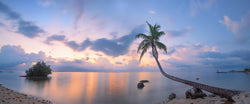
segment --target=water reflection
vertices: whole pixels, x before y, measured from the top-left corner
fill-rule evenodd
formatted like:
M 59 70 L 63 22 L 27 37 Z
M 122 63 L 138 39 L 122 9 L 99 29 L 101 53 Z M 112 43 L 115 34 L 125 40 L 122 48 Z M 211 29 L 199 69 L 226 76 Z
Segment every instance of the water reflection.
M 114 96 L 121 96 L 126 94 L 127 93 L 128 83 L 128 77 L 129 73 L 117 73 L 111 72 L 113 73 L 109 73 L 109 95 Z
M 46 77 L 38 78 L 34 78 L 26 77 L 25 80 L 25 82 L 31 86 L 39 87 L 38 88 L 38 89 L 42 89 L 46 86 L 48 86 L 44 84 L 48 84 L 50 82 L 51 78 L 52 77 Z
M 45 80 L 33 80 L 25 79 L 22 85 L 21 90 L 22 92 L 45 98 L 53 101 L 58 104 L 83 104 L 81 103 L 89 104 L 108 104 L 113 103 L 126 104 L 149 103 L 153 103 L 160 98 L 165 99 L 168 94 L 165 87 L 169 84 L 166 80 L 163 85 L 162 80 L 158 80 L 162 78 L 161 77 L 148 72 L 132 73 L 109 73 L 87 72 L 56 72 L 52 74 L 51 79 Z M 148 80 L 151 82 L 146 84 L 142 90 L 137 90 L 137 83 L 141 80 Z M 164 92 L 161 91 L 165 90 Z
M 85 96 L 87 97 L 86 101 L 87 99 L 86 103 L 91 104 L 94 97 L 95 97 L 96 93 L 96 89 L 98 84 L 97 81 L 98 77 L 98 73 L 92 72 L 91 72 L 87 74 L 86 81 L 87 82 L 85 87 L 86 91 Z
M 184 92 L 190 87 L 183 84 L 169 80 L 161 75 L 160 73 L 156 72 L 124 73 L 112 73 L 90 72 L 54 72 L 51 76 L 51 78 L 46 80 L 28 79 L 17 77 L 21 74 L 11 73 L 0 73 L 0 83 L 4 84 L 5 86 L 21 92 L 36 96 L 42 97 L 50 100 L 58 104 L 150 104 L 167 99 L 168 95 L 173 92 L 177 94 L 177 97 L 184 97 Z M 223 87 L 247 91 L 250 91 L 249 87 L 249 83 L 250 75 L 243 74 L 215 74 L 207 75 L 210 73 L 204 73 L 199 77 L 201 82 L 204 83 L 220 87 Z M 179 72 L 177 73 L 173 73 L 173 75 L 180 76 L 186 79 L 194 79 L 193 77 L 199 74 L 194 73 L 184 74 Z M 145 84 L 145 87 L 141 90 L 137 90 L 137 83 L 141 80 L 149 80 L 150 82 Z M 235 82 L 233 86 L 231 82 Z
M 139 73 L 109 73 L 87 72 L 56 72 L 51 75 L 51 77 L 47 79 L 25 79 L 21 87 L 21 92 L 27 93 L 33 95 L 42 97 L 53 101 L 58 104 L 67 104 L 71 103 L 78 104 L 84 103 L 89 104 L 98 104 L 117 103 L 121 104 L 136 103 L 145 103 L 144 101 L 150 100 L 152 96 L 152 90 L 150 90 L 152 86 L 149 84 L 142 90 L 137 90 L 137 83 L 141 80 L 145 80 L 156 81 L 152 78 L 152 73 L 143 72 Z M 156 83 L 159 84 L 161 83 Z
M 47 87 L 51 80 L 51 77 L 37 78 L 32 78 L 26 77 L 24 81 L 26 87 L 23 87 L 24 91 L 28 91 L 32 94 L 42 93 L 46 93 L 46 89 L 45 88 Z

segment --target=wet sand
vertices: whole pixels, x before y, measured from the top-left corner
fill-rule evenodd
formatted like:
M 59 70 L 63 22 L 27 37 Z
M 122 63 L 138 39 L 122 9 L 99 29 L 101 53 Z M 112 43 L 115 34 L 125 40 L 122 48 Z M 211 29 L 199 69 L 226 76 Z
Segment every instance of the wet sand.
M 36 97 L 29 95 L 14 91 L 10 89 L 5 87 L 1 84 L 0 85 L 0 104 L 52 104 L 52 102 L 48 100 L 43 99 L 38 97 Z

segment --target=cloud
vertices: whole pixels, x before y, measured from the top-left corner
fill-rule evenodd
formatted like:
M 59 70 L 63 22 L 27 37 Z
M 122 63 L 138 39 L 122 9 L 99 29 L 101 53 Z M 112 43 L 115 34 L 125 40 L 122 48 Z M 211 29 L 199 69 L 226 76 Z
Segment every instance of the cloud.
M 250 63 L 250 50 L 238 50 L 234 51 L 228 54 L 232 57 L 236 57 L 241 59 L 249 63 Z
M 228 70 L 243 70 L 243 68 L 245 68 L 249 66 L 249 64 L 245 63 L 240 60 L 233 59 L 221 60 L 222 59 L 213 60 L 203 59 L 205 60 L 201 60 L 200 63 L 201 63 L 205 66 L 203 67 L 207 67 L 208 69 L 212 69 L 219 70 L 217 69 L 221 70 L 219 69 Z
M 1 2 L 0 3 L 0 12 L 4 14 L 5 14 L 8 19 L 12 19 L 17 20 L 15 19 L 20 19 L 21 17 L 19 14 L 13 11 L 6 5 Z
M 188 27 L 178 30 L 168 30 L 166 33 L 168 36 L 173 38 L 183 36 L 191 32 L 193 29 L 192 27 L 188 26 Z
M 76 51 L 82 51 L 86 49 L 88 47 L 92 45 L 92 42 L 88 39 L 87 39 L 80 44 L 81 45 L 78 44 L 74 41 L 68 41 L 64 42 L 66 45 Z
M 152 10 L 150 10 L 149 13 L 151 14 L 155 14 L 156 12 Z
M 50 6 L 52 4 L 52 0 L 38 0 L 39 4 L 45 7 Z
M 115 62 L 115 64 L 122 64 L 122 62 Z
M 30 38 L 33 38 L 39 36 L 39 33 L 44 33 L 44 29 L 43 31 L 42 29 L 31 22 L 27 21 L 19 20 L 18 24 L 19 24 L 18 28 L 17 33 L 20 33 Z
M 212 6 L 215 2 L 215 0 L 206 0 L 202 1 L 198 0 L 190 0 L 190 15 L 192 16 L 196 16 L 200 11 L 205 10 L 206 10 L 212 7 Z
M 84 13 L 84 6 L 85 8 L 84 3 L 85 0 L 74 0 L 72 1 L 73 3 L 72 7 L 73 5 L 73 11 L 75 15 L 74 24 L 74 25 L 77 30 L 78 21 L 83 17 Z
M 18 46 L 4 45 L 6 46 L 1 47 L 0 58 L 0 70 L 17 70 L 21 71 L 26 70 L 31 67 L 33 62 L 44 61 L 49 65 L 51 65 L 51 67 L 53 71 L 66 72 L 73 72 L 71 71 L 78 72 L 88 72 L 86 71 L 93 72 L 122 72 L 127 71 L 125 72 L 132 71 L 138 71 L 136 72 L 145 71 L 152 71 L 152 69 L 156 69 L 151 66 L 141 67 L 139 66 L 140 64 L 138 60 L 130 60 L 129 59 L 128 64 L 121 63 L 123 62 L 118 61 L 113 64 L 112 64 L 108 58 L 104 57 L 99 57 L 95 59 L 95 63 L 90 62 L 89 60 L 94 59 L 90 57 L 86 57 L 81 59 L 70 60 L 62 59 L 57 59 L 46 56 L 44 52 L 40 51 L 39 53 L 25 53 L 24 49 L 22 47 Z
M 0 26 L 3 27 L 6 25 L 0 22 Z
M 53 35 L 49 37 L 48 36 L 45 42 L 46 44 L 50 44 L 51 41 L 64 41 L 65 39 L 65 35 Z
M 132 43 L 135 39 L 135 35 L 139 33 L 141 33 L 145 31 L 144 25 L 141 25 L 132 30 L 132 32 L 128 34 L 117 39 L 109 39 L 103 38 L 93 41 L 89 41 L 91 40 L 87 39 L 80 44 L 78 44 L 74 41 L 68 41 L 64 43 L 71 48 L 76 51 L 82 51 L 88 47 L 89 47 L 93 50 L 98 51 L 100 51 L 106 54 L 107 55 L 116 57 L 117 56 L 126 54 L 128 51 L 128 49 Z
M 218 52 L 214 52 L 208 51 L 210 52 L 203 52 L 198 56 L 201 58 L 219 58 L 219 59 L 223 58 L 227 58 L 229 56 L 224 53 Z
M 201 63 L 205 66 L 217 69 L 242 69 L 249 66 L 250 60 L 250 50 L 237 50 L 235 51 L 223 53 L 219 52 L 201 52 L 200 55 L 198 55 L 201 59 L 200 58 L 200 63 Z
M 17 22 L 17 30 L 16 32 L 21 34 L 30 38 L 33 38 L 39 36 L 39 33 L 44 33 L 45 31 L 38 26 L 36 25 L 32 22 L 23 20 L 23 18 L 16 12 L 12 10 L 6 5 L 1 2 L 0 3 L 0 13 L 4 14 L 7 19 L 12 20 Z M 13 25 L 15 25 L 14 23 Z
M 46 57 L 44 52 L 39 52 L 38 54 L 32 53 L 29 54 L 25 53 L 25 52 L 20 46 L 16 46 L 6 45 L 2 47 L 1 46 L 0 59 L 0 68 L 3 69 L 10 69 L 24 63 L 29 63 L 36 62 L 41 60 L 45 60 Z
M 170 55 L 174 53 L 175 51 L 176 53 L 176 49 L 174 48 L 169 48 L 167 51 L 167 55 Z
M 242 17 L 240 21 L 235 21 L 231 20 L 228 16 L 224 16 L 224 20 L 220 20 L 219 23 L 221 23 L 225 25 L 226 25 L 227 29 L 231 31 L 232 31 L 236 38 L 238 42 L 242 43 L 248 41 L 249 41 L 250 37 L 250 33 L 249 35 L 250 29 L 250 10 L 247 14 Z
M 210 47 L 206 45 L 202 45 L 199 43 L 195 43 L 197 44 L 188 44 L 184 46 L 174 48 L 175 51 L 170 55 L 166 58 L 161 58 L 160 61 L 163 62 L 163 67 L 165 66 L 169 69 L 188 69 L 190 70 L 197 69 L 204 70 L 202 69 L 209 70 L 216 70 L 220 69 L 227 70 L 241 70 L 246 67 L 250 67 L 250 50 L 237 50 L 226 52 L 221 52 L 215 49 L 215 46 L 211 47 Z
M 225 53 L 217 52 L 210 52 L 212 51 L 204 52 L 200 53 L 199 57 L 202 58 L 207 58 L 218 59 L 222 59 L 237 58 L 243 60 L 241 61 L 245 61 L 249 63 L 250 63 L 250 50 L 238 50 L 234 51 Z

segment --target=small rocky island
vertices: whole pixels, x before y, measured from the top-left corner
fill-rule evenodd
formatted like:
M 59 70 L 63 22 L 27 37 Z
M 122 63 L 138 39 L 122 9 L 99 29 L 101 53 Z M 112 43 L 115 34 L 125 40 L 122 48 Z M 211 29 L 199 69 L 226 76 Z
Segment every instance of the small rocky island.
M 47 64 L 43 61 L 40 61 L 38 62 L 30 68 L 28 68 L 30 69 L 25 71 L 26 75 L 20 77 L 35 78 L 47 78 L 49 74 L 53 73 L 52 72 L 52 68 L 51 70 L 50 65 L 45 65 Z

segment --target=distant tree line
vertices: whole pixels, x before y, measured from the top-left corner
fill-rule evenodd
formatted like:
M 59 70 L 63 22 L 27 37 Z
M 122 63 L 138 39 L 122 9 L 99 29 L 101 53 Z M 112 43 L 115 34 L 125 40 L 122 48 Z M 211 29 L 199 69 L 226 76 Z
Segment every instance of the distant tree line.
M 250 72 L 250 66 L 249 68 L 245 68 L 244 71 L 246 72 Z

